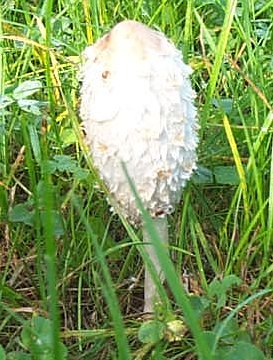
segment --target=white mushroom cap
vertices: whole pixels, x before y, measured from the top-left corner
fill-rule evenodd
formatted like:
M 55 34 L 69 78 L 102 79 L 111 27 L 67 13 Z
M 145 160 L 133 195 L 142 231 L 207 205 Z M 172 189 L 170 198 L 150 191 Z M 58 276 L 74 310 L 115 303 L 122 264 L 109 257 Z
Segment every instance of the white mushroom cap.
M 182 190 L 196 165 L 197 127 L 196 110 L 194 104 L 195 93 L 192 89 L 189 77 L 191 68 L 183 63 L 180 52 L 168 40 L 163 34 L 135 21 L 122 21 L 92 46 L 88 47 L 84 53 L 86 60 L 81 73 L 82 80 L 80 114 L 83 120 L 91 153 L 95 166 L 124 215 L 133 223 L 140 222 L 140 213 L 120 162 L 125 162 L 129 174 L 145 207 L 153 217 L 166 215 L 174 209 L 174 205 L 180 200 Z

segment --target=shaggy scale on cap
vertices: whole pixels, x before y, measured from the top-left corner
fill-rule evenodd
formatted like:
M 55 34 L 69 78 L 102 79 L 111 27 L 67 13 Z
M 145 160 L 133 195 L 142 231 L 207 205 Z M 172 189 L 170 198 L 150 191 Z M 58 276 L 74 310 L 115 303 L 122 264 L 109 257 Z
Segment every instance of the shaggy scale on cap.
M 182 61 L 181 54 L 161 32 L 155 31 L 140 23 L 130 20 L 119 23 L 108 33 L 84 51 L 85 63 L 80 74 L 82 79 L 80 115 L 83 120 L 93 161 L 100 175 L 125 216 L 134 224 L 141 223 L 141 217 L 120 162 L 125 162 L 129 174 L 145 207 L 153 217 L 163 216 L 172 212 L 176 203 L 180 200 L 182 190 L 196 166 L 197 129 L 196 112 L 194 101 L 195 94 L 190 83 L 191 68 Z

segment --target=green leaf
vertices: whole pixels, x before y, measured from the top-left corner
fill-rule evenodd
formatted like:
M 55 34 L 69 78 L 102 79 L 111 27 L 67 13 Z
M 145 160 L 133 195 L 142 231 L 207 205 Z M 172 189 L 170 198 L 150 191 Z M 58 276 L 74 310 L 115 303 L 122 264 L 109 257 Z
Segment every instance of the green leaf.
M 5 360 L 6 359 L 6 355 L 3 347 L 0 345 L 0 358 L 1 360 Z
M 18 351 L 14 352 L 12 352 L 8 353 L 6 359 L 9 360 L 32 360 L 32 356 L 31 355 L 24 352 Z M 1 356 L 0 359 L 2 360 Z
M 19 302 L 25 300 L 22 294 L 21 294 L 15 290 L 14 290 L 6 284 L 1 284 L 0 282 L 0 289 L 1 297 L 2 301 L 8 301 L 11 306 L 19 306 Z M 1 360 L 1 356 L 0 358 Z
M 34 213 L 33 210 L 30 210 L 29 205 L 28 203 L 21 203 L 23 204 L 18 204 L 14 206 L 9 215 L 9 221 L 14 222 L 21 222 L 27 225 L 33 226 L 34 217 Z
M 213 183 L 213 175 L 211 170 L 202 166 L 198 166 L 197 170 L 194 173 L 192 177 L 192 181 L 197 184 L 209 184 Z
M 212 103 L 215 107 L 219 108 L 225 112 L 226 114 L 230 114 L 232 110 L 233 106 L 233 100 L 229 98 L 225 98 L 227 99 L 212 99 Z
M 251 360 L 266 360 L 266 358 L 264 354 L 255 346 L 247 342 L 239 341 L 233 346 L 229 352 L 227 352 L 223 353 L 223 355 L 222 360 L 240 360 L 244 359 Z
M 10 105 L 15 101 L 11 98 L 11 97 L 3 95 L 0 95 L 0 110 L 1 110 Z
M 66 129 L 65 128 L 61 134 L 61 138 L 63 142 L 63 145 L 68 146 L 72 144 L 77 143 L 77 138 L 74 130 L 69 128 Z
M 152 343 L 154 344 L 160 341 L 164 336 L 165 325 L 161 322 L 156 320 L 152 320 L 142 324 L 138 332 L 138 336 L 139 340 L 143 343 Z
M 25 347 L 31 352 L 37 354 L 42 354 L 50 351 L 51 343 L 51 326 L 49 320 L 38 316 L 34 316 L 32 320 L 26 322 L 23 328 L 21 335 L 22 342 Z
M 53 346 L 52 335 L 51 324 L 50 320 L 39 316 L 34 316 L 31 320 L 26 322 L 23 328 L 21 335 L 22 342 L 23 344 L 35 358 L 42 360 L 51 360 L 53 357 Z M 61 342 L 59 345 L 61 350 L 63 360 L 67 355 L 67 349 Z
M 3 221 L 5 221 L 7 219 L 8 213 L 9 204 L 8 193 L 7 189 L 6 189 L 2 186 L 0 186 L 0 222 Z M 1 162 L 0 164 L 0 179 L 1 177 Z
M 35 115 L 41 115 L 41 107 L 45 106 L 46 102 L 42 102 L 37 100 L 29 99 L 19 99 L 18 101 L 18 105 L 20 108 L 26 112 L 31 113 Z
M 237 340 L 237 337 L 240 331 L 240 329 L 238 323 L 235 319 L 231 319 L 226 325 L 224 328 L 224 329 L 221 334 L 221 338 L 223 342 L 230 344 L 234 344 Z M 222 324 L 222 322 L 217 322 L 213 330 L 214 331 L 216 335 L 218 331 Z
M 41 150 L 40 146 L 39 135 L 36 128 L 33 124 L 29 124 L 28 127 L 29 134 L 32 148 L 33 152 L 33 154 L 37 163 L 40 164 L 42 156 L 41 155 Z
M 52 174 L 53 173 L 57 171 L 63 172 L 67 171 L 68 172 L 74 172 L 77 167 L 77 164 L 75 160 L 70 157 L 72 156 L 64 155 L 55 155 L 53 158 L 53 160 L 49 160 L 48 162 L 49 170 Z
M 225 344 L 225 351 L 227 351 L 227 346 L 231 347 L 235 344 L 241 341 L 247 343 L 251 344 L 251 339 L 245 328 L 242 326 L 240 327 L 236 319 L 230 319 L 225 325 L 222 331 L 221 332 L 221 344 Z M 216 336 L 222 326 L 223 322 L 217 322 L 213 330 L 215 334 Z M 223 357 L 218 357 L 221 358 Z
M 27 80 L 22 83 L 13 91 L 13 95 L 14 99 L 19 100 L 24 99 L 29 96 L 35 93 L 41 89 L 42 87 L 42 83 L 38 80 Z
M 64 226 L 62 217 L 59 213 L 59 212 L 55 210 L 51 210 L 52 220 L 53 224 L 53 235 L 57 237 L 64 235 Z M 43 225 L 46 226 L 47 219 L 46 214 L 47 216 L 46 212 L 42 212 L 41 215 Z
M 81 181 L 87 179 L 90 174 L 90 173 L 91 172 L 86 169 L 84 169 L 77 167 L 73 173 L 74 174 L 74 178 L 79 181 Z
M 53 174 L 54 173 L 58 171 L 61 172 L 66 172 L 73 173 L 75 178 L 80 181 L 85 179 L 90 175 L 89 171 L 78 166 L 77 161 L 71 158 L 71 156 L 65 155 L 55 155 L 52 160 L 47 160 L 48 171 Z
M 216 338 L 216 334 L 212 331 L 204 331 L 204 335 L 206 340 L 209 345 L 210 348 L 212 348 L 215 342 Z
M 9 221 L 14 222 L 19 222 L 32 226 L 34 223 L 34 209 L 33 211 L 29 203 L 30 202 L 24 202 L 26 203 L 15 205 L 14 207 L 9 214 Z M 53 222 L 52 227 L 53 225 L 53 233 L 55 237 L 62 236 L 64 233 L 64 226 L 63 219 L 60 213 L 56 210 L 51 210 L 51 211 Z M 43 225 L 46 226 L 47 219 L 44 211 L 41 211 L 40 214 Z M 41 192 L 43 191 L 42 184 L 40 182 L 36 190 Z
M 240 182 L 240 180 L 235 166 L 218 166 L 214 168 L 213 172 L 215 177 L 216 183 L 220 184 L 229 185 L 238 185 Z
M 212 299 L 215 295 L 217 298 L 217 303 L 216 307 L 219 309 L 225 305 L 227 296 L 227 292 L 232 286 L 241 284 L 241 279 L 234 275 L 230 275 L 228 276 L 227 276 L 221 280 L 216 279 L 212 281 L 209 285 L 208 290 L 208 296 Z
M 205 310 L 210 304 L 210 302 L 206 297 L 202 296 L 198 296 L 192 295 L 194 296 L 190 296 L 189 298 L 191 305 L 194 310 L 199 319 L 203 314 Z
M 226 292 L 227 290 L 235 285 L 237 286 L 241 284 L 242 282 L 242 280 L 240 278 L 233 274 L 230 275 L 226 276 L 221 280 L 223 288 L 224 288 Z

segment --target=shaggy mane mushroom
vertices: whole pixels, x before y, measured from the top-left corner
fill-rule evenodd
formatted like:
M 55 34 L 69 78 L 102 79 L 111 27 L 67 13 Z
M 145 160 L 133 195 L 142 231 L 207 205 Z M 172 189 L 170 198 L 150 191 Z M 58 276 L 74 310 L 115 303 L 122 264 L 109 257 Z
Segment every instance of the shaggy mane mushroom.
M 135 21 L 127 20 L 118 24 L 108 33 L 84 51 L 85 61 L 82 70 L 82 78 L 80 116 L 83 120 L 87 136 L 87 140 L 94 164 L 123 215 L 135 226 L 142 224 L 141 215 L 123 169 L 122 162 L 126 167 L 128 173 L 145 208 L 150 213 L 161 240 L 167 247 L 168 241 L 167 215 L 171 213 L 181 197 L 182 190 L 196 166 L 197 124 L 194 102 L 195 93 L 192 89 L 189 77 L 192 69 L 182 61 L 180 51 L 161 33 Z M 154 302 L 157 298 L 156 288 L 149 272 L 146 268 L 144 291 L 145 297 L 144 312 L 152 312 Z M 154 248 L 150 243 L 144 246 L 155 266 L 156 271 L 163 282 L 164 278 Z M 148 234 L 143 231 L 144 241 L 151 243 Z

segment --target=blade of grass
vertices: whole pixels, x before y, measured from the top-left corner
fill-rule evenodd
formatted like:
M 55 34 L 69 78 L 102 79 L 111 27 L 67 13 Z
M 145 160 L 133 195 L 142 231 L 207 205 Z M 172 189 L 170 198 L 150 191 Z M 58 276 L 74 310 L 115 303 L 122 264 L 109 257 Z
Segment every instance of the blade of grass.
M 185 18 L 184 37 L 183 45 L 184 49 L 184 59 L 187 64 L 189 56 L 190 50 L 190 44 L 192 44 L 192 27 L 193 21 L 192 17 L 193 11 L 193 2 L 192 0 L 188 0 L 187 3 L 186 13 Z
M 221 325 L 220 325 L 216 334 L 215 340 L 212 348 L 215 353 L 219 341 L 223 334 L 225 328 L 228 324 L 229 322 L 241 309 L 254 300 L 269 293 L 273 291 L 273 289 L 264 289 L 249 297 L 245 300 L 236 306 L 229 314 L 223 322 L 222 320 Z
M 90 9 L 90 2 L 86 0 L 83 0 L 83 7 L 85 19 L 86 32 L 87 42 L 88 44 L 92 44 L 94 40 L 93 39 L 93 33 L 91 20 Z
M 6 152 L 7 148 L 6 141 L 5 132 L 4 130 L 6 126 L 4 113 L 2 113 L 0 119 L 1 117 L 0 126 L 1 130 L 0 141 L 0 159 L 3 169 L 2 168 L 3 177 L 5 177 L 7 173 L 7 164 L 5 160 L 7 160 L 7 156 Z M 3 21 L 2 7 L 0 7 L 0 96 L 4 95 L 5 72 L 4 63 L 4 40 L 2 39 L 3 33 L 2 21 Z
M 207 92 L 206 97 L 206 101 L 204 107 L 204 111 L 203 118 L 205 123 L 207 121 L 212 98 L 214 94 L 222 63 L 227 45 L 228 40 L 237 4 L 237 0 L 228 0 L 226 4 L 225 15 L 224 21 L 220 35 L 218 44 L 216 50 L 215 60 L 212 69 Z
M 236 244 L 236 248 L 234 253 L 230 259 L 227 270 L 226 269 L 226 274 L 230 274 L 232 271 L 233 264 L 240 259 L 244 258 L 247 252 L 245 249 L 246 247 L 251 246 L 251 243 L 249 243 L 249 240 L 251 233 L 255 228 L 259 222 L 260 214 L 264 210 L 268 203 L 268 201 L 266 201 L 263 205 L 263 206 L 252 219 L 249 223 L 245 230 L 245 231 L 241 236 L 240 240 L 238 244 Z
M 216 45 L 212 37 L 203 20 L 196 9 L 195 7 L 194 9 L 194 14 L 201 29 L 201 34 L 204 34 L 206 41 L 207 42 L 209 46 L 211 51 L 214 53 L 216 52 Z
M 189 208 L 190 212 L 190 218 L 193 219 L 193 225 L 190 221 L 191 228 L 191 232 L 195 234 L 194 237 L 198 236 L 199 242 L 200 242 L 208 261 L 214 273 L 217 274 L 219 273 L 219 269 L 217 265 L 217 263 L 214 259 L 212 254 L 210 250 L 210 248 L 205 235 L 202 229 L 200 222 L 199 222 L 195 213 L 192 207 Z M 207 285 L 206 280 L 205 278 L 203 281 L 204 285 Z M 200 267 L 199 271 L 202 271 L 200 270 L 204 267 Z M 202 265 L 202 259 L 200 259 L 201 263 Z M 198 247 L 197 243 L 196 246 Z
M 44 223 L 45 252 L 46 270 L 47 281 L 48 291 L 48 305 L 49 309 L 50 317 L 52 321 L 51 326 L 51 334 L 54 355 L 54 359 L 59 360 L 63 359 L 61 350 L 60 345 L 60 325 L 58 303 L 57 283 L 56 250 L 56 245 L 53 232 L 54 225 L 53 214 L 53 204 L 52 183 L 50 175 L 45 172 L 43 178 L 44 182 L 43 205 L 44 208 L 46 221 Z
M 262 145 L 264 140 L 272 127 L 273 123 L 273 111 L 269 112 L 263 124 L 258 136 L 253 145 L 254 153 L 256 154 L 259 150 Z M 251 158 L 249 163 L 248 166 L 252 166 L 251 165 L 252 158 Z
M 241 189 L 238 187 L 236 190 L 231 203 L 229 207 L 229 210 L 223 225 L 222 234 L 221 238 L 222 246 L 226 243 L 228 244 L 228 251 L 226 256 L 225 265 L 225 275 L 232 271 L 232 266 L 230 265 L 230 261 L 233 261 L 233 255 L 235 251 L 236 247 L 236 243 L 239 224 L 240 207 L 242 195 Z M 230 222 L 232 222 L 232 234 L 230 237 L 229 234 Z
M 254 178 L 254 184 L 253 188 L 255 188 L 257 193 L 257 200 L 260 208 L 263 206 L 264 200 L 262 181 L 262 175 L 258 169 L 256 160 L 257 156 L 257 151 L 254 150 L 254 148 L 245 120 L 241 111 L 241 109 L 238 109 L 239 114 L 244 127 L 244 131 L 250 155 L 247 166 L 246 171 L 247 173 L 251 174 L 251 179 Z M 265 214 L 261 212 L 261 222 L 263 229 L 265 226 Z
M 137 193 L 134 185 L 128 174 L 125 164 L 123 162 L 122 166 L 128 182 L 136 200 L 137 205 L 142 214 L 146 229 L 150 236 L 151 241 L 155 249 L 163 271 L 164 271 L 166 279 L 175 298 L 177 303 L 183 311 L 185 319 L 195 339 L 197 351 L 200 357 L 204 360 L 213 360 L 213 355 L 201 329 L 197 318 L 184 289 L 175 271 L 174 266 L 165 250 L 164 246 L 158 241 L 159 237 L 153 225 L 153 221 L 144 207 Z
M 60 344 L 60 324 L 58 304 L 57 281 L 56 252 L 56 243 L 54 238 L 53 229 L 54 220 L 53 219 L 53 191 L 52 193 L 53 186 L 50 173 L 48 171 L 47 167 L 44 167 L 43 177 L 44 185 L 43 201 L 45 213 L 44 233 L 46 254 L 45 254 L 47 282 L 48 288 L 48 303 L 51 321 L 51 334 L 54 358 L 58 360 L 63 358 Z M 46 50 L 46 77 L 48 92 L 48 97 L 50 105 L 50 113 L 54 119 L 54 101 L 52 84 L 51 80 L 50 57 L 50 52 Z M 46 38 L 45 40 L 47 48 L 50 49 L 51 43 L 51 36 L 52 32 L 51 25 L 51 20 L 53 4 L 53 0 L 47 0 L 44 5 L 45 9 Z M 43 143 L 43 160 L 45 164 L 48 159 L 48 144 L 45 137 Z
M 103 293 L 106 300 L 109 308 L 110 314 L 113 320 L 113 324 L 115 331 L 115 336 L 118 349 L 118 359 L 122 360 L 125 359 L 131 359 L 131 355 L 125 330 L 122 319 L 122 315 L 120 309 L 118 299 L 114 290 L 115 287 L 112 280 L 103 251 L 98 243 L 97 238 L 90 224 L 85 216 L 82 216 L 82 220 L 86 229 L 88 233 L 91 238 L 96 253 L 97 259 L 100 264 L 103 276 L 104 281 L 100 281 L 102 288 Z M 72 198 L 72 203 L 75 208 L 80 215 L 82 215 L 82 210 L 80 205 L 75 197 Z
M 34 157 L 31 150 L 32 149 L 30 135 L 28 129 L 27 119 L 24 117 L 22 117 L 21 122 L 21 127 L 23 139 L 25 146 L 25 157 L 26 165 L 30 182 L 30 190 L 34 200 L 35 206 L 34 220 L 35 234 L 36 243 L 37 251 L 37 259 L 36 263 L 39 282 L 39 292 L 43 300 L 47 299 L 46 298 L 46 288 L 44 280 L 43 267 L 44 248 L 42 238 L 42 227 L 39 208 L 39 201 L 37 194 L 38 176 L 35 170 L 35 162 Z
M 185 248 L 185 242 L 184 244 L 185 239 L 186 229 L 187 219 L 188 219 L 186 210 L 188 209 L 190 201 L 190 196 L 189 192 L 185 192 L 187 193 L 184 193 L 183 202 L 183 208 L 182 210 L 180 223 L 179 236 L 177 243 L 178 250 L 179 249 L 181 249 Z M 180 272 L 182 268 L 182 262 L 184 255 L 182 251 L 178 251 L 177 254 L 177 268 Z
M 269 185 L 269 194 L 268 213 L 268 219 L 267 226 L 268 232 L 266 246 L 265 252 L 269 257 L 270 251 L 270 245 L 272 245 L 273 227 L 273 139 L 272 137 L 271 146 L 271 159 L 270 166 Z
M 235 139 L 227 116 L 223 116 L 223 122 L 226 133 L 230 146 L 233 156 L 240 181 L 240 186 L 242 190 L 243 199 L 246 223 L 250 222 L 249 221 L 249 208 L 247 192 L 247 185 L 245 173 L 239 153 Z

